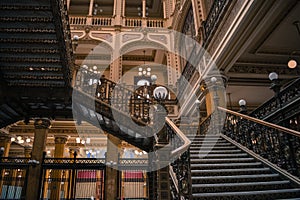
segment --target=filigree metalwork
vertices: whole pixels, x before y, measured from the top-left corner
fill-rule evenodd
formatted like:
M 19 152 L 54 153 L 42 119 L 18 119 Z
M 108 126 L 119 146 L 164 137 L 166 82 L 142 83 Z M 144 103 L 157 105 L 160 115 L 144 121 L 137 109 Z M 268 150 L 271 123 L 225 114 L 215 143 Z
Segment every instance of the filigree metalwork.
M 230 1 L 228 0 L 215 0 L 213 4 L 207 17 L 206 20 L 203 25 L 204 29 L 204 40 L 208 40 L 208 38 L 210 38 L 212 34 L 218 25 L 224 12 L 225 12 L 227 7 L 226 5 L 228 5 Z
M 265 125 L 259 124 L 253 121 L 231 114 L 227 113 L 225 121 L 223 133 L 244 146 L 251 150 L 260 155 L 264 158 L 277 165 L 281 168 L 286 170 L 294 175 L 299 176 L 300 172 L 299 158 L 300 142 L 300 138 L 283 132 L 279 130 Z
M 299 78 L 293 82 L 281 91 L 278 96 L 279 100 L 279 101 L 274 97 L 269 100 L 253 111 L 250 115 L 256 118 L 262 119 L 267 121 L 271 121 L 274 123 L 279 123 L 287 119 L 300 112 L 300 110 L 298 106 L 295 107 L 290 105 L 299 105 L 300 97 L 300 78 Z M 282 106 L 281 113 L 278 112 L 278 111 L 280 107 L 279 102 L 282 102 Z M 285 116 L 285 119 L 282 119 L 282 116 Z

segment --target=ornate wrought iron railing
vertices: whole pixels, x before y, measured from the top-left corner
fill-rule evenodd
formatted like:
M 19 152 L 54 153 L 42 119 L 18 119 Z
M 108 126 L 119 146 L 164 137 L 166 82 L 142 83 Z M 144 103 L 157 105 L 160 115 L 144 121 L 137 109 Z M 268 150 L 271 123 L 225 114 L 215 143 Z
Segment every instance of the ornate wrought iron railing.
M 178 199 L 191 199 L 191 191 L 192 187 L 191 178 L 190 157 L 189 148 L 191 142 L 190 141 L 169 118 L 166 118 L 166 130 L 167 134 L 170 139 L 169 143 L 172 147 L 171 155 L 170 156 L 172 163 L 169 170 L 170 174 L 171 186 L 172 191 L 171 192 L 173 197 L 175 197 Z
M 293 130 L 274 124 L 255 118 L 245 115 L 223 108 L 219 107 L 219 112 L 226 112 L 226 117 L 224 125 L 223 133 L 227 136 L 266 159 L 272 163 L 294 175 L 299 177 L 300 173 L 300 161 L 299 157 L 300 153 L 300 132 Z
M 138 133 L 145 136 L 153 136 L 153 143 L 151 144 L 154 151 L 157 150 L 153 146 L 160 145 L 157 149 L 160 149 L 163 146 L 168 146 L 169 150 L 169 160 L 163 160 L 174 164 L 172 164 L 179 186 L 179 195 L 189 200 L 191 193 L 191 183 L 189 157 L 189 149 L 190 141 L 186 137 L 176 126 L 170 119 L 166 117 L 164 113 L 159 112 L 158 107 L 151 116 L 151 105 L 155 102 L 151 95 L 151 88 L 138 88 L 134 91 L 132 91 L 103 77 L 96 77 L 99 75 L 85 71 L 79 75 L 79 80 L 75 85 L 76 89 L 74 89 L 77 94 L 75 94 L 90 98 L 81 98 L 80 105 L 81 104 L 87 107 L 94 103 L 96 112 L 102 115 L 102 118 L 107 118 L 112 121 L 114 120 L 113 112 L 117 113 L 123 121 L 114 124 L 120 127 L 125 126 L 121 129 L 126 133 L 130 131 L 134 133 Z M 131 126 L 127 123 L 129 117 L 137 124 L 148 128 L 150 130 L 142 133 L 138 126 Z M 158 126 L 157 123 L 162 123 L 162 130 L 156 130 Z M 151 167 L 149 163 L 147 163 L 148 167 Z M 158 154 L 154 160 L 158 158 Z M 120 167 L 126 167 L 126 165 Z
M 294 115 L 300 113 L 299 105 L 300 101 L 300 77 L 292 82 L 281 91 L 278 96 L 279 100 L 274 97 L 270 99 L 256 109 L 252 112 L 250 114 L 251 117 L 262 119 L 266 121 L 271 121 L 274 123 L 278 124 L 282 121 L 290 118 Z M 286 119 L 282 119 L 282 116 L 286 117 L 284 118 Z M 279 105 L 281 101 L 282 105 Z
M 215 0 L 203 25 L 204 29 L 204 40 L 207 42 L 211 36 L 218 26 L 222 17 L 226 10 L 227 6 L 231 1 L 229 0 Z

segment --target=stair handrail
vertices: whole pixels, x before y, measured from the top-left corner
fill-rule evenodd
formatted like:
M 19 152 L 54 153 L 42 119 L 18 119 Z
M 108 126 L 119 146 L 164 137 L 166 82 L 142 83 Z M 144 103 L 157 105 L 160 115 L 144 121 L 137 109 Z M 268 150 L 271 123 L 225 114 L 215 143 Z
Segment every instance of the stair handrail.
M 126 113 L 121 110 L 115 108 L 109 104 L 99 99 L 98 99 L 91 95 L 86 93 L 81 90 L 80 90 L 77 88 L 73 88 L 73 92 L 75 90 L 77 92 L 83 95 L 85 95 L 90 98 L 99 103 L 104 105 L 105 106 L 109 107 L 116 112 L 120 114 L 125 115 L 128 117 L 130 117 L 137 123 L 141 125 L 142 125 L 146 126 L 147 124 L 147 123 L 133 116 L 128 116 L 128 113 Z
M 299 157 L 300 151 L 300 132 L 275 124 L 268 122 L 240 113 L 222 107 L 218 107 L 218 111 L 217 109 L 216 112 L 225 112 L 226 114 L 225 120 L 223 126 L 222 133 L 238 143 L 242 145 L 272 163 L 276 165 L 280 168 L 297 177 L 300 177 L 300 161 Z
M 165 120 L 168 125 L 174 130 L 176 134 L 183 143 L 182 145 L 171 151 L 171 158 L 175 157 L 176 155 L 180 155 L 188 150 L 189 146 L 190 146 L 191 142 L 185 135 L 175 124 L 172 120 L 167 117 L 166 116 Z
M 190 168 L 190 154 L 189 149 L 191 142 L 181 130 L 176 126 L 174 122 L 167 117 L 165 117 L 165 122 L 167 127 L 168 137 L 172 139 L 169 140 L 169 144 L 172 148 L 170 155 L 170 161 L 173 161 L 169 167 L 170 168 L 169 173 L 171 178 L 170 181 L 172 181 L 174 187 L 172 191 L 176 197 L 176 199 L 191 199 L 191 188 L 192 188 Z M 169 132 L 171 128 L 171 133 Z
M 290 82 L 285 86 L 282 88 L 279 94 L 280 101 L 284 103 L 281 110 L 279 111 L 280 106 L 277 101 L 275 97 L 273 97 L 269 99 L 257 108 L 250 113 L 249 115 L 265 120 L 274 120 L 274 116 L 278 116 L 278 112 L 283 112 L 285 113 L 285 117 L 288 117 L 289 112 L 284 110 L 288 107 L 293 104 L 295 105 L 295 103 L 299 101 L 299 91 L 298 89 L 300 85 L 300 78 L 298 78 Z M 278 122 L 285 119 L 280 119 L 278 117 Z M 294 108 L 289 108 L 292 109 Z
M 295 136 L 300 137 L 300 132 L 295 130 L 290 129 L 282 126 L 265 121 L 260 119 L 256 118 L 243 114 L 221 107 L 218 107 L 219 110 L 224 111 L 226 112 L 249 120 L 260 124 L 266 126 L 279 130 L 284 132 Z

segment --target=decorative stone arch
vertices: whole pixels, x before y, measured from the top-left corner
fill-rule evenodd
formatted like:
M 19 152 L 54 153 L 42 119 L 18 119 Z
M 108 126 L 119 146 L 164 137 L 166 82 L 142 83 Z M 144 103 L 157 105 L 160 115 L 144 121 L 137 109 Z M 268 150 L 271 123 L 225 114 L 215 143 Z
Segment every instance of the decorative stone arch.
M 167 51 L 171 49 L 167 48 L 159 43 L 153 41 L 147 40 L 141 40 L 139 41 L 134 41 L 127 44 L 123 46 L 122 47 L 120 50 L 120 55 L 122 55 L 126 53 L 134 50 L 138 50 L 148 48 L 158 49 Z

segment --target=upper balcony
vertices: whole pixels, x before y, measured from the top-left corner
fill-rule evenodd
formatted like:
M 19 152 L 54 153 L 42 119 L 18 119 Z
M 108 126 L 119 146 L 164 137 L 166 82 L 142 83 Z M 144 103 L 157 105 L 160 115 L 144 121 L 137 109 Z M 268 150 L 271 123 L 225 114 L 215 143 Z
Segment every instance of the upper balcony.
M 121 20 L 121 24 L 116 22 L 116 18 L 112 17 L 108 17 L 90 16 L 70 16 L 69 18 L 70 24 L 71 26 L 75 26 L 77 25 L 82 26 L 109 27 L 120 26 L 126 28 L 141 27 L 146 28 L 144 27 L 157 28 L 161 28 L 165 26 L 165 20 L 163 19 L 150 18 L 132 17 L 125 17 Z

